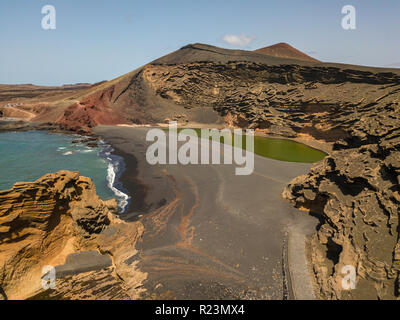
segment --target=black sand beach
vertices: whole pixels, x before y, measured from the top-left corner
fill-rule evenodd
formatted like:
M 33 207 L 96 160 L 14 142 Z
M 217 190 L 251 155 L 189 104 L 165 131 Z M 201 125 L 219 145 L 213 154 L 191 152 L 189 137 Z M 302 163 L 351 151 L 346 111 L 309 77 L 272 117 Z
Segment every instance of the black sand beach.
M 310 165 L 306 164 L 283 162 L 255 156 L 255 170 L 251 176 L 235 176 L 233 165 L 164 165 L 150 166 L 146 161 L 146 151 L 149 144 L 145 139 L 147 128 L 138 128 L 107 126 L 99 126 L 94 130 L 114 147 L 116 154 L 125 157 L 126 170 L 120 179 L 132 198 L 131 207 L 121 217 L 127 221 L 140 219 L 146 230 L 138 246 L 138 269 L 149 274 L 144 284 L 147 291 L 145 298 L 208 299 L 284 299 L 301 298 L 310 299 L 314 297 L 304 252 L 304 236 L 314 231 L 318 221 L 293 207 L 281 197 L 282 190 L 291 179 L 308 172 Z

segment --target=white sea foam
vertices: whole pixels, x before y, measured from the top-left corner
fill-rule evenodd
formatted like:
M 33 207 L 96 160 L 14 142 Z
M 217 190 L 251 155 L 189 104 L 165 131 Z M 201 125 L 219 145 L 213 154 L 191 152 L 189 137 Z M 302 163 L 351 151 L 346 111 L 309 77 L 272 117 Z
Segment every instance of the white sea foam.
M 63 153 L 64 156 L 71 155 L 74 153 L 72 151 L 68 151 Z
M 116 173 L 118 169 L 118 164 L 113 162 L 113 160 L 109 157 L 107 157 L 108 162 L 107 175 L 107 179 L 109 188 L 113 191 L 117 198 L 118 206 L 120 208 L 121 212 L 124 212 L 129 202 L 130 197 L 114 186 L 115 181 L 116 177 Z M 110 151 L 105 154 L 110 155 Z

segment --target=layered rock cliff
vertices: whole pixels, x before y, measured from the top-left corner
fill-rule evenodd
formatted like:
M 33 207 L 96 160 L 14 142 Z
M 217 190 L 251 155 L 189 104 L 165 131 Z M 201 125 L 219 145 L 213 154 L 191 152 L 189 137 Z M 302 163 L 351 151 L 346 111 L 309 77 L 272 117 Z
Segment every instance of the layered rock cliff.
M 17 182 L 10 190 L 0 191 L 0 297 L 7 299 L 23 299 L 31 297 L 96 299 L 97 298 L 132 298 L 139 294 L 140 281 L 145 277 L 135 267 L 126 265 L 125 260 L 136 254 L 134 247 L 143 227 L 138 223 L 124 223 L 115 217 L 117 205 L 115 200 L 103 201 L 97 196 L 95 186 L 89 178 L 80 176 L 78 172 L 61 171 L 54 174 L 48 174 L 34 182 Z M 56 267 L 56 289 L 43 290 L 42 277 L 46 275 L 42 269 L 46 266 Z M 110 286 L 121 288 L 118 290 L 110 290 Z
M 306 209 L 319 218 L 321 223 L 318 232 L 311 238 L 311 260 L 318 291 L 323 299 L 392 299 L 400 297 L 400 250 L 399 227 L 400 203 L 400 132 L 399 103 L 395 101 L 384 111 L 375 110 L 369 118 L 362 118 L 354 125 L 351 138 L 339 142 L 334 145 L 335 150 L 323 161 L 313 166 L 309 174 L 294 179 L 283 192 L 283 196 L 293 202 L 297 207 Z M 356 272 L 356 290 L 345 291 L 341 283 L 348 271 L 344 270 L 344 266 L 352 266 Z

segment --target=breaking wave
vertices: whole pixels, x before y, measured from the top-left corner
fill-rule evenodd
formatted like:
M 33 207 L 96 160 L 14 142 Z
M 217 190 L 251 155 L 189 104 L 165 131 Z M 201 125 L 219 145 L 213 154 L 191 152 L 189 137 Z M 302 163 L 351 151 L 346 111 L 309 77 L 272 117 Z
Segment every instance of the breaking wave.
M 119 179 L 125 169 L 125 165 L 123 157 L 111 154 L 114 150 L 111 146 L 107 144 L 103 141 L 99 141 L 102 146 L 102 151 L 100 151 L 100 156 L 104 157 L 108 163 L 107 174 L 107 178 L 108 186 L 113 192 L 116 196 L 119 210 L 120 213 L 124 213 L 128 207 L 130 201 L 130 197 L 127 193 Z

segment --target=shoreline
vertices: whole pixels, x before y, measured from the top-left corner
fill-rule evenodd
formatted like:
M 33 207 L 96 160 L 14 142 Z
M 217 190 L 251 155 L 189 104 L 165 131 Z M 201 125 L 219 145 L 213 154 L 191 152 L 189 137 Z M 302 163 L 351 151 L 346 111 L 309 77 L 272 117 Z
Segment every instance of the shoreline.
M 142 204 L 141 200 L 143 195 L 145 192 L 144 188 L 137 179 L 137 162 L 136 158 L 132 155 L 122 151 L 115 145 L 107 141 L 105 142 L 112 147 L 111 155 L 116 156 L 121 158 L 124 164 L 122 170 L 120 170 L 116 178 L 116 180 L 121 188 L 122 188 L 122 192 L 126 193 L 129 197 L 129 201 L 124 211 L 119 214 L 121 218 L 125 218 L 130 211 L 138 212 L 142 208 Z
M 120 179 L 126 169 L 125 158 L 114 153 L 114 149 L 112 145 L 100 139 L 100 151 L 98 152 L 98 156 L 104 159 L 108 163 L 107 170 L 107 186 L 114 194 L 118 204 L 118 214 L 122 214 L 126 212 L 129 208 L 132 199 L 128 190 L 124 186 Z

